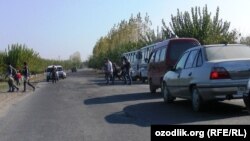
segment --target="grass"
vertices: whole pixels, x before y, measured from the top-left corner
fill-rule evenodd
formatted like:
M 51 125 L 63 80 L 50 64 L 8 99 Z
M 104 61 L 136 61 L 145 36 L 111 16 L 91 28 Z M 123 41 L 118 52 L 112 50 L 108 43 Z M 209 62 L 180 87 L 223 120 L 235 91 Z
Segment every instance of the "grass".
M 8 86 L 7 82 L 0 82 L 0 92 L 5 91 L 7 91 L 8 87 Z

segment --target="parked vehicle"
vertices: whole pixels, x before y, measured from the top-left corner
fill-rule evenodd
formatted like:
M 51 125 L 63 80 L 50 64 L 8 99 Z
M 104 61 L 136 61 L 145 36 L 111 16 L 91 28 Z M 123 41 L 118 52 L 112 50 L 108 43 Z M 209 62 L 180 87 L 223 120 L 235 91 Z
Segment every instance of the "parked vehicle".
M 52 80 L 52 75 L 51 73 L 53 68 L 53 65 L 48 66 L 47 69 L 45 69 L 45 73 L 46 73 L 46 80 L 47 80 L 47 82 L 49 82 L 49 80 Z M 59 80 L 59 74 L 58 71 L 56 71 L 56 80 Z M 55 67 L 56 68 L 56 65 L 54 65 Z M 57 69 L 56 69 L 57 70 Z
M 132 79 L 135 81 L 135 80 L 140 79 L 143 83 L 147 80 L 148 68 L 148 64 L 149 56 L 152 51 L 157 44 L 157 43 L 149 45 L 148 45 L 138 50 L 127 52 L 122 54 L 122 56 L 125 56 L 127 58 L 131 65 L 131 69 L 130 70 Z
M 148 67 L 148 78 L 150 91 L 151 93 L 155 93 L 158 88 L 161 88 L 161 86 L 164 74 L 174 66 L 176 62 L 182 54 L 185 51 L 190 48 L 197 46 L 201 45 L 200 44 L 196 39 L 192 38 L 172 38 L 159 43 L 155 46 L 153 51 L 151 52 Z
M 77 68 L 76 67 L 72 67 L 71 70 L 73 72 L 77 72 Z
M 247 108 L 249 113 L 250 113 L 250 80 L 249 78 L 247 86 L 247 90 L 243 93 L 243 100 Z
M 163 81 L 163 98 L 166 103 L 170 103 L 174 101 L 175 97 L 178 97 L 192 100 L 192 106 L 194 111 L 200 111 L 202 108 L 204 103 L 211 100 L 227 100 L 234 99 L 243 98 L 245 105 L 249 108 L 249 92 L 243 96 L 246 91 L 247 84 L 250 76 L 250 47 L 243 45 L 239 45 L 234 44 L 230 45 L 219 45 L 201 46 L 190 49 L 185 52 L 180 59 L 176 65 L 169 71 L 165 75 Z
M 66 72 L 64 72 L 63 67 L 61 65 L 57 65 L 56 67 L 57 69 L 59 78 L 65 79 L 66 77 Z
M 139 77 L 142 82 L 145 83 L 148 77 L 148 62 L 150 54 L 157 44 L 157 43 L 149 45 L 148 45 L 139 49 L 139 53 L 141 54 L 139 59 L 138 68 Z

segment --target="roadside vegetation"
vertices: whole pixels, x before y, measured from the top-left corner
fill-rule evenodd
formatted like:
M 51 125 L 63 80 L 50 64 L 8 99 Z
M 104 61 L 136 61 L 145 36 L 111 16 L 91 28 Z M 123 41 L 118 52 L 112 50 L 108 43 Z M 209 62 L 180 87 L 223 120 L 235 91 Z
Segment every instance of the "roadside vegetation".
M 162 26 L 157 28 L 156 30 L 152 28 L 152 23 L 149 16 L 142 17 L 140 13 L 135 16 L 132 15 L 128 20 L 123 20 L 117 24 L 115 24 L 105 36 L 101 37 L 96 43 L 93 50 L 93 55 L 89 57 L 88 62 L 88 66 L 92 68 L 97 68 L 99 69 L 103 66 L 104 58 L 109 58 L 112 62 L 120 63 L 122 53 L 131 51 L 136 50 L 144 46 L 170 38 L 177 37 L 188 37 L 195 38 L 199 40 L 201 44 L 207 44 L 230 43 L 236 43 L 238 38 L 240 37 L 240 33 L 235 29 L 230 29 L 230 22 L 222 20 L 219 16 L 219 7 L 216 9 L 215 14 L 210 13 L 206 5 L 202 8 L 196 7 L 191 8 L 191 12 L 186 11 L 182 12 L 177 8 L 177 15 L 171 15 L 171 20 L 168 26 L 164 19 L 162 21 Z M 242 43 L 249 42 L 249 37 L 247 38 L 241 38 Z
M 63 66 L 65 70 L 66 69 L 69 69 L 76 66 L 79 67 L 81 64 L 81 58 L 79 53 L 74 53 L 73 56 L 72 54 L 68 60 L 53 60 L 41 58 L 37 52 L 32 49 L 27 47 L 26 45 L 16 44 L 12 44 L 5 49 L 5 52 L 0 52 L 0 79 L 4 80 L 4 77 L 6 70 L 8 62 L 10 62 L 13 67 L 19 70 L 22 70 L 23 64 L 25 61 L 28 63 L 31 74 L 36 74 L 43 73 L 45 69 L 46 69 L 48 65 L 59 64 Z

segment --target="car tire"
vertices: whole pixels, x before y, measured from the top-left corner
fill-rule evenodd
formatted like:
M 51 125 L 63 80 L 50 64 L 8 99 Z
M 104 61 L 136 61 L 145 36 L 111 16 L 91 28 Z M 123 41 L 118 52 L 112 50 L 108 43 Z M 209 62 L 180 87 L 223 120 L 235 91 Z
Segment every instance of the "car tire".
M 243 95 L 243 100 L 246 107 L 248 111 L 249 114 L 250 112 L 250 95 L 249 94 L 247 95 Z
M 156 92 L 156 90 L 152 84 L 152 81 L 150 79 L 149 86 L 150 92 L 151 94 L 155 94 Z
M 202 111 L 203 105 L 203 103 L 198 90 L 196 87 L 193 87 L 192 92 L 192 107 L 195 112 L 197 112 Z
M 164 82 L 162 85 L 162 90 L 163 98 L 165 103 L 173 103 L 173 102 L 175 99 L 176 98 L 172 96 L 169 91 L 166 84 Z

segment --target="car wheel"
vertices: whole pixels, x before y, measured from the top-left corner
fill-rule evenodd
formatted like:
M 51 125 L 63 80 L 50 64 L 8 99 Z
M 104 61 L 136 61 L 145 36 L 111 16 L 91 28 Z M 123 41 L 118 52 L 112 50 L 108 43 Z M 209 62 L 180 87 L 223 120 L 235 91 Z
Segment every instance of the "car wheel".
M 151 95 L 152 94 L 156 93 L 156 90 L 153 86 L 151 81 L 150 79 L 149 86 Z
M 249 95 L 244 95 L 243 98 L 244 103 L 249 113 L 250 113 L 250 95 L 248 94 Z
M 173 98 L 169 91 L 166 84 L 165 83 L 161 84 L 164 86 L 162 86 L 162 90 L 163 98 L 165 103 L 171 103 L 175 100 L 174 96 Z
M 194 111 L 198 112 L 202 110 L 202 100 L 199 93 L 198 89 L 195 87 L 192 89 L 192 107 Z

